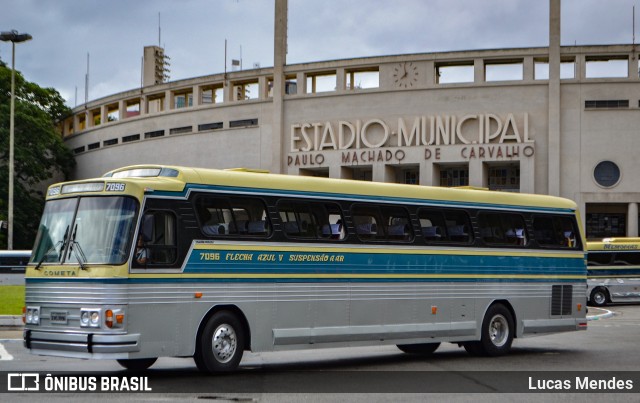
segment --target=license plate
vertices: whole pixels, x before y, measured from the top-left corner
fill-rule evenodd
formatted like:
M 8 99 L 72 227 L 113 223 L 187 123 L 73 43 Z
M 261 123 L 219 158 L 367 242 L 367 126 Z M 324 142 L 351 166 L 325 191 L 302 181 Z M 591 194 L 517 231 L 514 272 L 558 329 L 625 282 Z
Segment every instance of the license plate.
M 51 323 L 60 324 L 67 324 L 67 312 L 53 311 L 50 314 L 50 319 Z

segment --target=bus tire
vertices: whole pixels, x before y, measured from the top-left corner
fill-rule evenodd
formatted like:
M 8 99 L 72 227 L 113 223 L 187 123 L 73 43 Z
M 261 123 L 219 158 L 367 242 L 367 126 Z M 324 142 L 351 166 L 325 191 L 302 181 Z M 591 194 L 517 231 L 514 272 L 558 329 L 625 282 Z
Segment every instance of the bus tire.
M 398 348 L 405 353 L 412 354 L 427 355 L 432 354 L 440 345 L 439 341 L 436 343 L 427 343 L 413 344 L 397 345 Z
M 592 290 L 589 300 L 591 306 L 601 307 L 606 305 L 609 299 L 607 290 L 603 287 L 597 287 Z
M 194 360 L 200 371 L 212 373 L 223 372 L 228 372 L 236 370 L 242 358 L 244 350 L 244 336 L 242 324 L 235 315 L 228 311 L 221 311 L 214 314 L 207 322 L 198 341 Z
M 156 362 L 157 358 L 143 358 L 141 359 L 118 359 L 117 362 L 123 367 L 129 370 L 134 371 L 142 371 L 147 369 L 153 365 Z
M 493 356 L 501 356 L 507 354 L 510 350 L 514 335 L 515 328 L 513 318 L 511 312 L 503 304 L 493 304 L 487 311 L 483 320 L 481 331 L 481 339 L 478 341 L 464 343 L 464 349 L 472 355 Z

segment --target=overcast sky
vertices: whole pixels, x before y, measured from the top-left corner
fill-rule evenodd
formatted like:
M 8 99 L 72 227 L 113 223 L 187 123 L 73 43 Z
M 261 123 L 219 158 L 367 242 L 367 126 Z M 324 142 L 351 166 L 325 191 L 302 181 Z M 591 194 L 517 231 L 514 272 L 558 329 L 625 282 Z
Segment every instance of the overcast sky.
M 77 103 L 83 103 L 88 52 L 90 56 L 89 100 L 139 87 L 143 46 L 158 45 L 158 16 L 160 12 L 161 39 L 160 43 L 171 58 L 171 81 L 224 72 L 224 40 L 228 41 L 228 70 L 232 59 L 242 59 L 244 69 L 250 68 L 256 63 L 263 67 L 273 66 L 273 34 L 274 0 L 0 0 L 0 31 L 15 30 L 32 34 L 34 40 L 16 46 L 16 66 L 29 81 L 57 89 L 72 107 Z M 548 46 L 548 0 L 289 0 L 288 64 L 359 57 L 460 50 Z M 640 0 L 562 0 L 562 45 L 631 44 L 633 35 L 632 7 L 640 4 Z M 11 45 L 0 41 L 0 58 L 9 65 L 11 60 Z

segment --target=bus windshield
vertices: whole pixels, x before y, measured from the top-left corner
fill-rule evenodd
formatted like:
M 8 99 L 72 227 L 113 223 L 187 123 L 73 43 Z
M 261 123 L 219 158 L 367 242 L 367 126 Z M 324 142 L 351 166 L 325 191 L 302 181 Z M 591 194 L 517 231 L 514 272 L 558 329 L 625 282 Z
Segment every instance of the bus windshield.
M 41 264 L 52 263 L 60 264 L 64 263 L 75 264 L 122 264 L 127 260 L 138 204 L 134 198 L 114 196 L 110 197 L 82 197 L 47 201 L 35 242 L 31 263 Z

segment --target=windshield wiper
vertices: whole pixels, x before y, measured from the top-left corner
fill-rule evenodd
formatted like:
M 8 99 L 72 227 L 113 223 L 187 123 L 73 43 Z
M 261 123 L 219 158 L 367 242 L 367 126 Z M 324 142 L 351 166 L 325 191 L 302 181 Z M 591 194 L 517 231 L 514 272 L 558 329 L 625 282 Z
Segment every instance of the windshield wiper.
M 79 243 L 75 240 L 77 232 L 78 224 L 76 223 L 74 227 L 72 235 L 70 240 L 69 251 L 67 259 L 70 257 L 72 252 L 73 252 L 82 270 L 86 270 L 85 262 L 87 261 L 86 257 Z
M 61 245 L 60 251 L 58 253 L 58 257 L 62 253 L 65 247 L 66 241 L 68 236 L 69 228 L 69 224 L 66 228 L 63 238 L 63 240 L 59 241 L 55 244 L 50 247 L 44 254 L 40 261 L 38 263 L 35 268 L 35 270 L 40 270 L 40 267 L 42 264 L 47 258 L 52 251 L 56 250 L 59 245 Z

